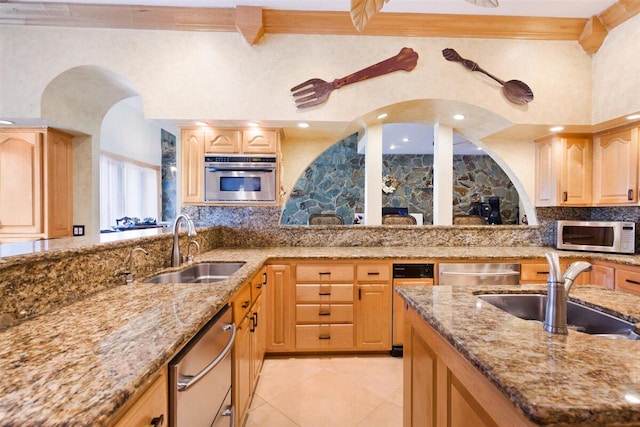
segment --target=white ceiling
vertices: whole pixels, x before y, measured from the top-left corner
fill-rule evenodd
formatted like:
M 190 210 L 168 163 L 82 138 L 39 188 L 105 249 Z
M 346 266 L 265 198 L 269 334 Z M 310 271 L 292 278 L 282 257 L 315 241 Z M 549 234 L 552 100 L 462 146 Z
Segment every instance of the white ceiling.
M 442 13 L 453 14 L 530 16 L 551 17 L 588 18 L 601 12 L 617 1 L 614 0 L 499 0 L 500 6 L 496 8 L 486 8 L 476 6 L 464 0 L 391 0 L 383 7 L 382 12 L 409 13 Z M 252 6 L 261 6 L 266 9 L 296 10 L 337 11 L 349 11 L 351 0 L 73 0 L 73 3 L 118 4 L 195 7 L 233 7 L 237 5 Z M 17 0 L 21 2 L 53 3 L 60 2 L 60 0 Z

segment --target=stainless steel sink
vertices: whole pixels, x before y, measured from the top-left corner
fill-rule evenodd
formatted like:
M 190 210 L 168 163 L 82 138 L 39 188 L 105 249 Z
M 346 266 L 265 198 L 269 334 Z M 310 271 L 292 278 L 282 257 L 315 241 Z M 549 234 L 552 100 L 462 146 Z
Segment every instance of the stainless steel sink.
M 600 311 L 569 301 L 567 307 L 567 320 L 568 328 L 581 332 L 593 335 L 597 335 L 613 339 L 626 339 L 639 340 L 640 336 L 633 332 L 634 324 Z M 477 296 L 482 300 L 487 302 L 517 317 L 527 320 L 534 320 L 544 322 L 547 296 L 542 294 L 483 294 Z
M 174 272 L 170 272 L 156 275 L 145 280 L 143 283 L 207 283 L 225 280 L 231 275 L 244 265 L 244 263 L 231 263 L 213 262 L 211 263 L 202 263 L 193 265 L 183 270 Z

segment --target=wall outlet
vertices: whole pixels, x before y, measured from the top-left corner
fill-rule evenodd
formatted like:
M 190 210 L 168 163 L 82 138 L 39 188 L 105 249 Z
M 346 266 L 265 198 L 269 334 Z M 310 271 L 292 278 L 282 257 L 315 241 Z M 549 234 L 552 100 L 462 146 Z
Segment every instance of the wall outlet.
M 73 236 L 84 236 L 85 234 L 85 226 L 83 225 L 73 225 Z

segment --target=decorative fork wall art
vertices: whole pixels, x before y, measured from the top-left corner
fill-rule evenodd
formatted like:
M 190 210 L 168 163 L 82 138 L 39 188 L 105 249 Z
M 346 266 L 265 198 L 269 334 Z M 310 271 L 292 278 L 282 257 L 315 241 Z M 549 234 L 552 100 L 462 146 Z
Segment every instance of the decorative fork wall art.
M 330 82 L 317 78 L 310 79 L 296 86 L 291 89 L 297 108 L 302 109 L 318 105 L 326 101 L 333 90 L 354 83 L 400 70 L 409 71 L 413 70 L 417 64 L 419 54 L 412 49 L 404 46 L 399 53 L 392 57 L 342 78 L 336 79 Z

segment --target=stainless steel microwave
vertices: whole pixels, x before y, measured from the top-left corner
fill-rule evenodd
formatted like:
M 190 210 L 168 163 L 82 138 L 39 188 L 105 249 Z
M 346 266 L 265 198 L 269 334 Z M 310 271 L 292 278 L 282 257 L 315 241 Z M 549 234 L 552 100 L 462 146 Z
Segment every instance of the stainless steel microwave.
M 574 221 L 562 220 L 557 222 L 557 239 L 556 246 L 558 249 L 601 252 L 608 252 L 628 254 L 633 254 L 635 251 L 635 222 L 613 221 Z
M 234 202 L 238 203 L 249 202 L 276 202 L 277 180 L 276 176 L 277 170 L 277 160 L 275 155 L 261 155 L 257 156 L 237 155 L 206 155 L 204 162 L 204 190 L 206 202 Z

